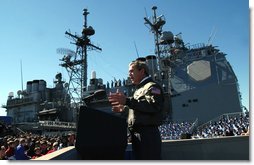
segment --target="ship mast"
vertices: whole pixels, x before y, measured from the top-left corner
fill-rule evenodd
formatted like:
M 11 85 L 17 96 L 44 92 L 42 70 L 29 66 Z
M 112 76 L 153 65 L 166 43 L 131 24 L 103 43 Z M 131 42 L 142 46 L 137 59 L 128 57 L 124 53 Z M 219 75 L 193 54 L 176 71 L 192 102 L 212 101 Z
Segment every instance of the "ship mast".
M 159 39 L 162 33 L 162 28 L 165 23 L 166 23 L 165 19 L 161 16 L 157 17 L 156 11 L 157 7 L 155 6 L 153 6 L 152 9 L 153 11 L 153 15 L 152 20 L 151 22 L 148 18 L 144 17 L 145 23 L 146 25 L 147 23 L 150 27 L 151 32 L 154 34 L 155 51 L 156 56 L 157 55 L 159 67 L 159 70 L 161 70 L 161 55 Z
M 82 99 L 84 96 L 84 94 L 87 90 L 87 59 L 88 53 L 86 53 L 90 50 L 97 50 L 101 51 L 102 49 L 92 44 L 90 40 L 90 37 L 95 34 L 95 30 L 90 26 L 87 25 L 87 17 L 89 13 L 87 9 L 84 9 L 83 12 L 84 19 L 84 23 L 82 33 L 82 35 L 80 36 L 71 33 L 66 31 L 65 33 L 69 38 L 73 40 L 75 45 L 76 45 L 76 52 L 71 54 L 68 54 L 68 50 L 67 55 L 60 61 L 64 61 L 63 62 L 60 66 L 65 67 L 67 71 L 70 78 L 69 81 L 68 85 L 69 94 L 71 95 L 73 103 L 74 102 L 78 102 L 82 105 Z
M 166 22 L 165 19 L 164 15 L 157 16 L 156 12 L 157 8 L 158 7 L 154 6 L 152 7 L 153 13 L 153 15 L 150 21 L 148 17 L 144 17 L 145 23 L 145 25 L 148 25 L 150 30 L 154 35 L 155 53 L 157 57 L 158 63 L 158 68 L 157 79 L 161 84 L 165 92 L 169 94 L 171 93 L 171 88 L 170 79 L 172 72 L 170 67 L 165 66 L 162 61 L 165 60 L 165 57 L 168 57 L 170 48 L 171 48 L 172 44 L 174 41 L 174 37 L 172 32 L 164 32 L 162 28 Z M 166 37 L 163 35 L 167 34 Z M 166 39 L 165 41 L 163 40 Z

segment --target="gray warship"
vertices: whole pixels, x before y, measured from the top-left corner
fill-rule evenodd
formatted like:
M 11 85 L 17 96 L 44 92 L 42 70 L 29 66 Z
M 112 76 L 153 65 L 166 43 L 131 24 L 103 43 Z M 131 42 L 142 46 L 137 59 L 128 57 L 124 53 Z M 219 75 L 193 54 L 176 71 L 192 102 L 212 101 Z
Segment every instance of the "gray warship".
M 7 116 L 12 118 L 12 124 L 21 131 L 26 131 L 44 134 L 61 134 L 71 132 L 76 132 L 78 145 L 59 151 L 56 156 L 48 155 L 43 156 L 37 160 L 51 160 L 81 159 L 80 154 L 88 147 L 89 151 L 82 155 L 90 154 L 92 149 L 97 157 L 100 149 L 106 149 L 102 154 L 103 160 L 112 148 L 104 147 L 113 140 L 109 136 L 107 142 L 96 141 L 92 139 L 97 139 L 98 130 L 91 130 L 91 123 L 87 122 L 80 118 L 81 110 L 87 107 L 98 110 L 96 114 L 101 115 L 98 111 L 116 118 L 121 117 L 120 114 L 112 112 L 107 96 L 110 93 L 119 90 L 123 92 L 130 97 L 135 89 L 128 77 L 125 79 L 115 79 L 110 82 L 103 83 L 102 79 L 96 77 L 96 71 L 92 72 L 92 77 L 87 85 L 87 58 L 88 52 L 93 50 L 102 51 L 100 47 L 94 45 L 91 41 L 91 36 L 95 35 L 95 30 L 87 24 L 88 9 L 84 9 L 84 27 L 82 31 L 82 35 L 73 34 L 69 31 L 65 33 L 67 37 L 73 40 L 76 47 L 76 51 L 64 48 L 57 49 L 57 53 L 63 54 L 60 65 L 65 68 L 69 76 L 69 81 L 63 81 L 61 72 L 56 74 L 53 88 L 48 88 L 46 81 L 38 79 L 27 82 L 26 89 L 17 91 L 18 97 L 14 97 L 13 91 L 9 93 L 7 103 L 2 107 L 6 108 Z M 174 34 L 170 31 L 164 31 L 163 26 L 166 22 L 164 15 L 157 16 L 157 6 L 152 6 L 153 14 L 151 19 L 144 17 L 145 25 L 149 27 L 154 36 L 154 41 L 155 49 L 154 53 L 137 59 L 146 62 L 150 70 L 150 75 L 153 79 L 161 84 L 168 107 L 165 113 L 166 115 L 165 122 L 171 122 L 175 123 L 186 121 L 193 123 L 196 128 L 225 114 L 241 114 L 245 109 L 241 102 L 241 95 L 237 78 L 225 54 L 218 47 L 211 44 L 200 43 L 192 45 L 186 44 L 182 38 L 182 33 Z M 249 136 L 242 137 L 218 138 L 188 141 L 183 140 L 171 142 L 173 141 L 163 140 L 162 149 L 162 159 L 183 160 L 187 159 L 192 160 L 210 160 L 217 159 L 230 160 L 234 159 L 243 160 L 249 159 Z M 128 154 L 131 144 L 125 149 L 125 143 L 119 151 L 124 152 Z M 85 128 L 81 128 L 78 133 L 78 123 L 85 123 Z M 86 116 L 90 121 L 97 122 L 90 118 L 93 116 Z M 82 141 L 87 137 L 92 141 Z M 91 114 L 95 112 L 91 111 L 86 111 Z M 96 126 L 97 129 L 103 129 L 99 126 Z M 97 146 L 99 142 L 103 146 Z M 98 118 L 104 120 L 102 116 Z M 234 149 L 239 147 L 239 151 Z M 93 131 L 88 134 L 87 131 Z M 225 150 L 226 147 L 229 151 Z
M 241 113 L 245 109 L 241 102 L 241 95 L 237 78 L 229 62 L 226 58 L 226 54 L 219 50 L 218 46 L 210 44 L 199 43 L 191 45 L 184 42 L 181 32 L 175 35 L 170 31 L 164 31 L 163 26 L 166 22 L 164 15 L 157 16 L 156 10 L 157 6 L 152 7 L 153 15 L 149 20 L 146 16 L 144 19 L 146 25 L 154 35 L 154 41 L 155 49 L 154 54 L 145 56 L 147 57 L 139 57 L 137 60 L 145 61 L 149 67 L 150 71 L 150 76 L 156 81 L 160 83 L 163 88 L 165 96 L 168 101 L 167 119 L 168 121 L 177 122 L 185 121 L 194 122 L 198 125 L 203 124 L 223 114 L 230 113 Z M 85 95 L 93 95 L 99 89 L 105 89 L 106 93 L 115 92 L 117 89 L 123 92 L 128 96 L 132 95 L 134 88 L 128 78 L 122 80 L 118 79 L 115 79 L 103 85 L 102 80 L 93 75 Z M 88 101 L 91 106 L 104 111 L 108 110 L 107 100 L 105 97 L 103 105 L 103 99 L 94 97 Z
M 164 90 L 165 96 L 168 101 L 167 120 L 172 122 L 187 121 L 195 122 L 198 126 L 226 113 L 242 113 L 244 107 L 241 103 L 241 95 L 237 78 L 229 62 L 226 58 L 226 54 L 220 51 L 218 47 L 211 44 L 200 43 L 192 45 L 186 44 L 182 38 L 182 33 L 174 34 L 170 31 L 164 31 L 163 26 L 166 22 L 164 15 L 157 16 L 156 9 L 158 8 L 154 5 L 152 19 L 144 18 L 145 24 L 154 35 L 154 41 L 155 49 L 154 54 L 143 57 L 139 57 L 138 60 L 146 61 L 150 70 L 150 75 L 156 81 L 160 83 Z M 58 73 L 55 78 L 55 88 L 47 88 L 45 80 L 36 80 L 28 81 L 25 90 L 19 90 L 17 93 L 19 97 L 15 98 L 13 92 L 10 92 L 6 105 L 3 107 L 7 109 L 7 116 L 13 117 L 13 123 L 24 130 L 60 130 L 71 130 L 75 131 L 80 105 L 88 105 L 92 107 L 109 113 L 113 113 L 108 102 L 106 95 L 117 90 L 124 92 L 128 97 L 135 90 L 128 78 L 121 80 L 113 80 L 104 84 L 102 78 L 97 78 L 95 72 L 92 73 L 92 77 L 87 86 L 87 52 L 93 50 L 101 51 L 102 49 L 91 42 L 91 36 L 95 34 L 95 30 L 87 24 L 88 9 L 84 9 L 84 26 L 81 36 L 66 31 L 67 37 L 73 40 L 77 47 L 75 51 L 63 48 L 57 49 L 57 53 L 65 55 L 60 59 L 61 63 L 60 66 L 64 67 L 68 73 L 69 77 L 69 81 L 65 83 L 62 79 L 62 74 Z M 104 90 L 106 93 L 105 97 L 98 95 L 99 90 Z
M 14 125 L 15 133 L 32 132 L 32 133 L 45 134 L 49 133 L 60 134 L 72 132 L 76 130 L 76 122 L 75 116 L 73 111 L 69 109 L 70 105 L 70 97 L 67 92 L 66 88 L 62 79 L 62 73 L 57 73 L 55 77 L 54 84 L 55 84 L 53 88 L 47 88 L 47 84 L 45 80 L 36 80 L 28 81 L 26 85 L 26 90 L 21 90 L 17 91 L 18 97 L 14 97 L 14 93 L 10 92 L 8 97 L 7 104 L 3 107 L 7 109 L 7 117 L 11 117 L 11 123 L 8 124 Z

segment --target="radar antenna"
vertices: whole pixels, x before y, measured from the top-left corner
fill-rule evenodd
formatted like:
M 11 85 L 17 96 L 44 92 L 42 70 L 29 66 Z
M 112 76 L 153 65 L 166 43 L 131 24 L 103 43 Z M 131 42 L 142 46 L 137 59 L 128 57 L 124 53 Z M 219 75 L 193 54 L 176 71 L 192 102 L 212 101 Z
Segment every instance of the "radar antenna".
M 210 45 L 212 41 L 215 37 L 217 30 L 217 28 L 216 30 L 214 26 L 209 37 L 208 42 L 208 47 Z
M 72 34 L 69 30 L 65 32 L 65 33 L 69 39 L 71 39 L 76 46 L 76 51 L 70 50 L 71 49 L 61 48 L 57 49 L 57 53 L 62 54 L 65 56 L 59 61 L 63 62 L 59 65 L 66 69 L 68 73 L 69 79 L 69 83 L 67 83 L 67 88 L 70 95 L 72 99 L 72 103 L 73 103 L 78 106 L 77 107 L 83 104 L 82 99 L 85 97 L 84 94 L 87 89 L 87 56 L 87 52 L 91 50 L 96 50 L 100 51 L 103 50 L 99 47 L 92 44 L 90 40 L 90 37 L 95 34 L 95 30 L 90 26 L 87 26 L 87 16 L 89 13 L 87 9 L 84 9 L 83 12 L 84 19 L 84 23 L 82 33 L 82 35 L 80 36 L 76 34 Z
M 158 8 L 155 6 L 152 7 L 153 15 L 149 20 L 149 17 L 144 17 L 145 23 L 144 23 L 150 30 L 154 35 L 155 54 L 157 57 L 158 65 L 159 67 L 157 68 L 158 70 L 156 74 L 152 75 L 155 80 L 156 78 L 156 81 L 160 82 L 164 89 L 164 93 L 170 94 L 171 92 L 171 85 L 170 81 L 164 81 L 165 77 L 170 78 L 173 74 L 171 68 L 172 67 L 168 67 L 170 63 L 168 61 L 170 54 L 171 49 L 174 42 L 174 36 L 172 32 L 168 31 L 163 31 L 163 27 L 166 22 L 164 15 L 157 16 L 156 9 Z
M 134 40 L 134 44 L 137 56 L 139 59 L 139 55 L 137 47 L 135 42 Z
M 156 11 L 157 7 L 155 6 L 153 6 L 152 9 L 153 10 L 153 14 L 152 21 L 151 21 L 146 17 L 144 17 L 145 23 L 145 25 L 149 25 L 151 31 L 154 35 L 155 45 L 156 46 L 155 50 L 155 54 L 157 55 L 160 69 L 161 71 L 161 54 L 159 42 L 160 37 L 162 34 L 162 28 L 163 26 L 166 22 L 164 16 L 162 15 L 158 17 L 157 16 Z

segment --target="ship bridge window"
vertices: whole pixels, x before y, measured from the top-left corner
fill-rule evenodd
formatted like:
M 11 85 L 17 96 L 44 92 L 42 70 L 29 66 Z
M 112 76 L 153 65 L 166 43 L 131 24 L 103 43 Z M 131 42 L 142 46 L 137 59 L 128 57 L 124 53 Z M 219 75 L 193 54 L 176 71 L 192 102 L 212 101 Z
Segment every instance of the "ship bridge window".
M 200 61 L 195 61 L 191 63 L 191 64 L 187 66 L 187 72 L 188 74 L 193 80 L 198 81 L 202 81 L 207 79 L 207 78 L 211 77 L 211 71 L 210 62 L 205 60 L 198 60 Z
M 191 101 L 195 102 L 198 102 L 198 99 L 194 99 Z
M 188 104 L 182 104 L 182 107 L 188 107 Z
M 174 97 L 182 95 L 178 93 L 179 94 L 174 94 L 170 96 L 173 97 Z

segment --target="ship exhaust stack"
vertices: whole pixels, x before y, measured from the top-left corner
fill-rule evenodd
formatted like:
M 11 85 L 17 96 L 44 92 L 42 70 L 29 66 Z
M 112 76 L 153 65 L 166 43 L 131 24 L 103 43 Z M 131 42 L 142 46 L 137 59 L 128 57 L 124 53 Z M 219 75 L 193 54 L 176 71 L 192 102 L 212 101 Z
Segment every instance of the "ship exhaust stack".
M 151 76 L 155 79 L 157 79 L 158 66 L 157 59 L 155 55 L 150 55 L 146 57 L 146 62 L 148 66 L 150 73 Z

